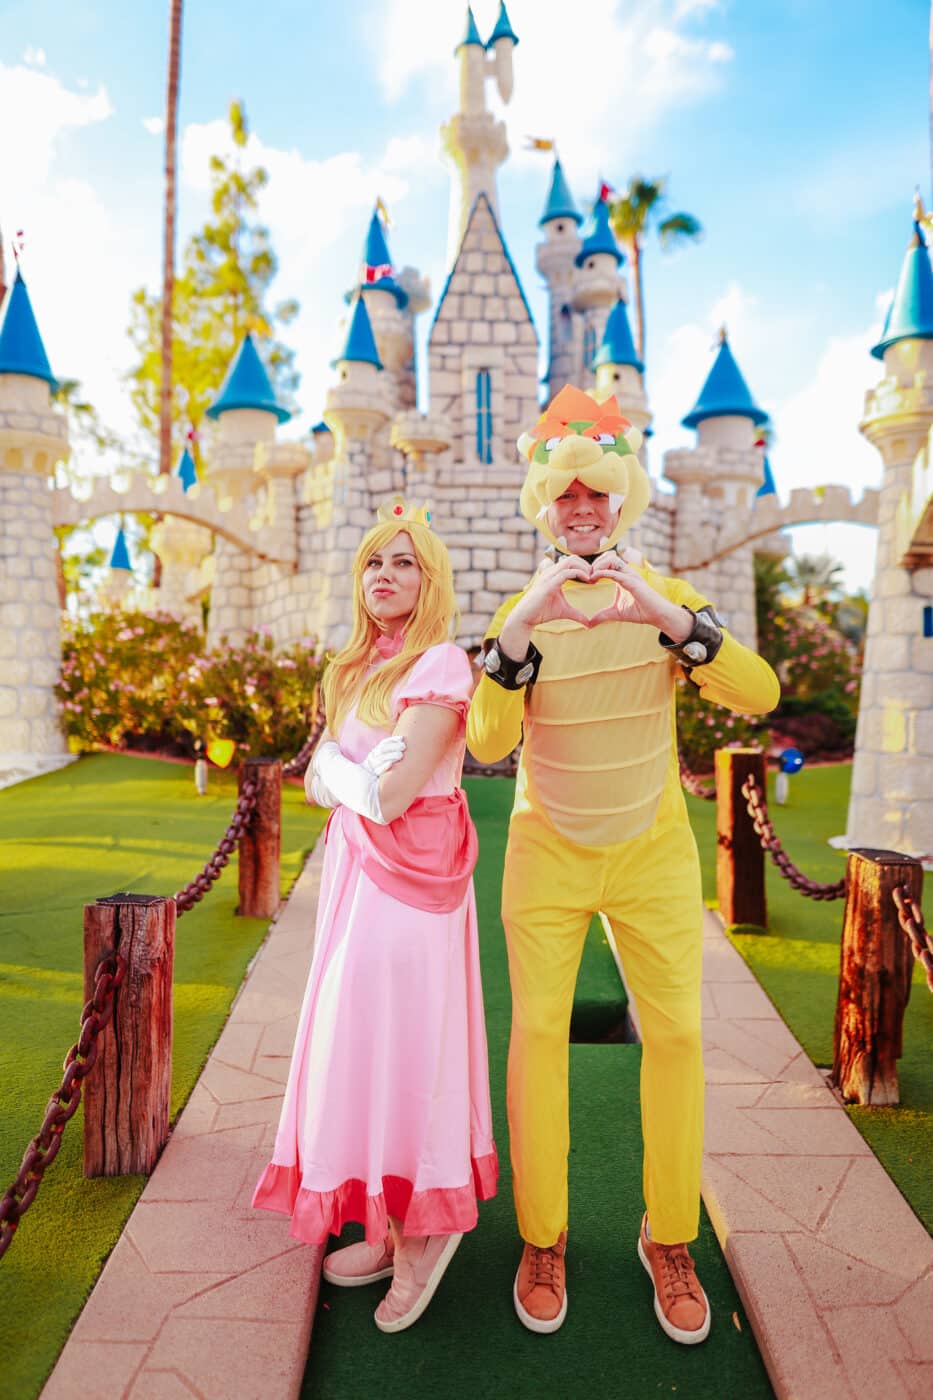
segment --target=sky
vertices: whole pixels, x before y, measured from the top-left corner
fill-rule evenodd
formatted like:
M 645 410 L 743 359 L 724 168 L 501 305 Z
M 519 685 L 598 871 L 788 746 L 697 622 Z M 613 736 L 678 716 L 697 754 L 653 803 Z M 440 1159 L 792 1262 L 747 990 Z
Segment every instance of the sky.
M 579 207 L 587 209 L 602 179 L 621 189 L 633 174 L 668 178 L 669 211 L 687 210 L 704 225 L 703 241 L 666 254 L 650 241 L 645 258 L 647 396 L 655 414 L 650 467 L 657 478 L 667 449 L 694 445 L 695 434 L 680 427 L 710 368 L 721 323 L 755 399 L 772 417 L 771 463 L 780 497 L 797 486 L 843 483 L 857 496 L 880 481 L 881 459 L 857 432 L 866 390 L 881 378 L 881 364 L 870 357 L 910 234 L 914 189 L 930 195 L 928 4 L 922 0 L 707 0 L 591 0 L 582 10 L 554 0 L 510 0 L 516 92 L 506 108 L 487 84 L 487 101 L 506 123 L 511 153 L 497 180 L 502 228 L 546 350 L 546 294 L 533 262 L 552 158 L 525 149 L 527 135 L 554 138 Z M 360 0 L 340 6 L 297 0 L 186 0 L 179 122 L 179 250 L 207 216 L 208 157 L 225 146 L 228 102 L 243 100 L 251 130 L 249 154 L 271 173 L 260 207 L 281 263 L 271 298 L 298 298 L 301 314 L 282 335 L 297 353 L 300 412 L 282 434 L 299 438 L 321 416 L 366 230 L 377 194 L 389 209 L 391 256 L 428 276 L 435 299 L 445 283 L 450 172 L 441 155 L 438 129 L 458 107 L 455 47 L 465 28 L 462 0 Z M 24 230 L 23 267 L 53 371 L 79 380 L 106 424 L 130 439 L 135 426 L 124 379 L 133 351 L 126 332 L 132 291 L 161 287 L 162 139 L 168 5 L 95 0 L 0 0 L 0 223 L 9 267 L 11 235 Z M 793 531 L 795 550 L 830 553 L 844 562 L 848 587 L 870 587 L 875 532 L 841 524 Z M 483 39 L 495 24 L 499 0 L 475 0 L 474 14 Z

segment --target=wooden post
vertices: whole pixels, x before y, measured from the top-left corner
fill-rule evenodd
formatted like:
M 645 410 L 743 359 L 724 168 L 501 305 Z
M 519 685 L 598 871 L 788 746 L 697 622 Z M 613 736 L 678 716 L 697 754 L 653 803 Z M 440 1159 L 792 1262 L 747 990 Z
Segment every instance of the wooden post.
M 240 791 L 249 779 L 257 783 L 257 800 L 252 819 L 239 844 L 239 914 L 248 917 L 272 918 L 280 906 L 281 799 L 282 760 L 270 758 L 251 758 L 244 761 L 239 774 Z
M 125 979 L 117 994 L 113 1021 L 100 1033 L 98 1060 L 84 1084 L 84 1176 L 110 1176 L 151 1172 L 168 1137 L 172 1057 L 172 990 L 176 912 L 175 899 L 135 894 L 117 894 L 84 908 L 84 998 L 92 997 L 96 968 L 104 955 L 115 949 L 126 963 Z
M 847 1102 L 879 1106 L 898 1104 L 899 1096 L 896 1060 L 901 1056 L 903 1018 L 909 996 L 914 961 L 909 940 L 900 927 L 891 891 L 904 884 L 919 903 L 924 878 L 920 862 L 901 853 L 863 848 L 849 852 L 846 879 L 846 898 L 842 936 L 839 989 L 834 1032 L 833 1080 Z
M 742 784 L 750 772 L 754 776 L 762 793 L 766 792 L 765 754 L 760 750 L 751 748 L 718 749 L 715 756 L 717 815 L 717 892 L 720 915 L 726 925 L 747 924 L 767 928 L 764 853 L 748 812 L 746 800 L 741 791 Z

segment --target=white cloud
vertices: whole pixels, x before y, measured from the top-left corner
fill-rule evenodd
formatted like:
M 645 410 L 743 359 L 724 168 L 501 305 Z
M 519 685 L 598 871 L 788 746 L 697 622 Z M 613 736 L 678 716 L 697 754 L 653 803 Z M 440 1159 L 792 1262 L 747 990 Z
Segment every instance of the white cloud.
M 598 175 L 624 169 L 636 152 L 639 136 L 667 110 L 689 104 L 718 89 L 733 52 L 727 43 L 690 34 L 692 19 L 714 7 L 706 0 L 635 0 L 622 6 L 618 0 L 589 0 L 584 28 L 575 31 L 566 0 L 539 0 L 527 31 L 512 17 L 519 36 L 522 78 L 505 113 L 516 167 L 541 159 L 520 149 L 525 134 L 556 137 L 564 164 L 574 185 L 594 184 Z M 413 82 L 425 80 L 452 100 L 456 91 L 458 68 L 451 51 L 463 33 L 464 8 L 460 0 L 440 0 L 428 7 L 420 0 L 391 0 L 376 13 L 366 14 L 366 35 L 374 53 L 383 89 L 389 100 L 398 100 Z M 473 7 L 481 37 L 490 35 L 498 12 L 497 0 L 477 0 Z M 499 101 L 489 83 L 486 99 L 494 111 Z
M 60 137 L 64 131 L 100 122 L 112 116 L 114 110 L 103 86 L 87 95 L 70 91 L 53 75 L 20 65 L 9 67 L 0 63 L 0 130 L 6 134 L 0 146 L 0 184 L 6 209 L 15 208 L 16 198 L 22 188 L 38 186 L 47 175 Z M 23 224 L 23 219 L 16 214 L 17 221 Z
M 41 48 L 37 48 L 32 46 L 28 46 L 25 51 L 23 57 L 25 63 L 31 66 L 38 67 L 44 67 L 46 63 L 46 52 Z
M 164 132 L 165 128 L 164 118 L 160 116 L 147 117 L 142 119 L 142 125 L 147 132 L 153 135 L 160 135 Z

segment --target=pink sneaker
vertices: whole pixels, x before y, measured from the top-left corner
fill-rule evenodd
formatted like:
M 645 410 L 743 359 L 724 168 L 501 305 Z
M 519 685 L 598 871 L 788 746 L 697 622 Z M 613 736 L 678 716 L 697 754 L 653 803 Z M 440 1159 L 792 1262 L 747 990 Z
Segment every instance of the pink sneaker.
M 322 1269 L 323 1277 L 329 1282 L 338 1286 L 353 1287 L 365 1285 L 393 1275 L 394 1245 L 391 1230 L 383 1241 L 371 1246 L 364 1241 L 343 1247 L 326 1256 Z
M 434 1294 L 446 1269 L 462 1238 L 462 1233 L 424 1237 L 408 1237 L 403 1239 L 396 1252 L 392 1287 L 375 1312 L 375 1324 L 384 1332 L 397 1332 L 411 1326 L 423 1313 Z

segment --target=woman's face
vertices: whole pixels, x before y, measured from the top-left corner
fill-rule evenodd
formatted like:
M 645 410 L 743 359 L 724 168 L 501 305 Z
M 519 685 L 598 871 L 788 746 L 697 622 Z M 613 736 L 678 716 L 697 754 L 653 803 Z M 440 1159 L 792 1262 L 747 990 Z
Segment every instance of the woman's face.
M 395 536 L 383 549 L 373 552 L 365 563 L 363 571 L 363 594 L 369 612 L 387 635 L 394 636 L 402 629 L 416 606 L 421 587 L 421 572 L 411 538 L 406 531 Z

